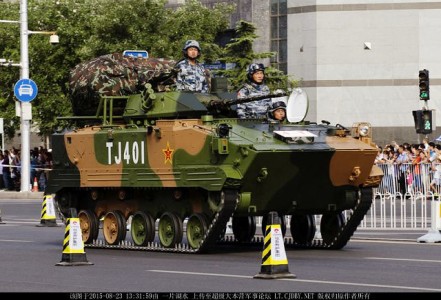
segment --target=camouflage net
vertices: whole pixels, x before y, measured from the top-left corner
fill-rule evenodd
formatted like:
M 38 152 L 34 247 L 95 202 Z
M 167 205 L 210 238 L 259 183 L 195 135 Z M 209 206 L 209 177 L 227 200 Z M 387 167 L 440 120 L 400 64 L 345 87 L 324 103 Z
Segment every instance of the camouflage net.
M 89 61 L 78 64 L 70 73 L 69 85 L 72 108 L 75 115 L 95 115 L 99 102 L 99 95 L 114 96 L 121 96 L 133 94 L 141 92 L 144 88 L 145 84 L 150 83 L 155 91 L 164 91 L 169 89 L 175 82 L 175 74 L 174 69 L 175 61 L 157 58 L 144 58 L 128 57 L 124 56 L 120 53 L 115 53 L 98 57 Z

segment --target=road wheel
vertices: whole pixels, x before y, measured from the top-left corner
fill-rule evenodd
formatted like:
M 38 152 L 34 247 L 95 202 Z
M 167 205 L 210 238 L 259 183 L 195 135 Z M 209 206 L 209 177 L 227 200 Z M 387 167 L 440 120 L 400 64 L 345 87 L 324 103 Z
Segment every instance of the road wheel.
M 199 213 L 195 213 L 189 217 L 187 224 L 187 240 L 189 245 L 194 249 L 198 248 L 203 240 L 205 235 L 207 232 L 207 223 L 206 219 L 204 215 Z
M 342 213 L 339 213 L 335 214 L 324 214 L 321 219 L 320 226 L 320 232 L 322 236 L 323 242 L 327 244 L 332 244 L 332 243 L 340 230 L 344 225 L 345 224 L 344 219 L 344 217 Z
M 131 235 L 134 242 L 137 246 L 146 246 L 148 243 L 153 241 L 155 236 L 155 221 L 151 215 L 147 213 L 141 211 L 137 211 L 132 217 L 131 224 Z
M 158 233 L 161 245 L 167 248 L 171 248 L 175 246 L 182 241 L 183 233 L 183 225 L 181 220 L 179 216 L 174 213 L 170 212 L 165 212 L 160 218 L 158 226 Z
M 256 228 L 256 226 L 255 217 L 251 216 L 245 216 L 243 217 L 233 217 L 232 224 L 232 229 L 236 239 L 240 242 L 250 242 L 253 238 L 255 234 Z
M 290 228 L 291 234 L 295 242 L 299 244 L 306 244 L 311 242 L 314 238 L 316 230 L 315 220 L 314 215 L 294 215 L 291 217 Z
M 99 232 L 99 221 L 93 211 L 89 210 L 82 210 L 78 213 L 78 217 L 80 221 L 80 225 L 81 229 L 82 237 L 83 242 L 86 244 L 92 243 L 93 241 L 97 239 Z
M 111 211 L 106 214 L 104 218 L 103 225 L 103 234 L 106 241 L 109 245 L 117 245 L 121 241 L 125 239 L 126 233 L 126 222 L 121 212 L 117 211 Z

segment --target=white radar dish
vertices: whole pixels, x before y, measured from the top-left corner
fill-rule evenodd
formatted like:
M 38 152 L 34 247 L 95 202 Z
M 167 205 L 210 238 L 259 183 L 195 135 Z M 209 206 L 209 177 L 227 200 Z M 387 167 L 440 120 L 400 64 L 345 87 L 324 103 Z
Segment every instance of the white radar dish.
M 296 123 L 300 122 L 304 120 L 307 114 L 308 110 L 308 99 L 305 91 L 299 88 L 294 90 L 289 97 L 287 105 L 287 117 L 288 121 L 292 123 Z

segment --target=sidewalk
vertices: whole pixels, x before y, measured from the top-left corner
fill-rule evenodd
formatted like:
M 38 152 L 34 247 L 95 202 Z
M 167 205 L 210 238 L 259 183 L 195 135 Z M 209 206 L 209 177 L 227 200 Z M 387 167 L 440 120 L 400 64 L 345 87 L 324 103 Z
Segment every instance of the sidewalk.
M 8 191 L 0 190 L 0 200 L 3 199 L 34 199 L 43 200 L 43 197 L 44 193 L 42 192 L 26 192 Z

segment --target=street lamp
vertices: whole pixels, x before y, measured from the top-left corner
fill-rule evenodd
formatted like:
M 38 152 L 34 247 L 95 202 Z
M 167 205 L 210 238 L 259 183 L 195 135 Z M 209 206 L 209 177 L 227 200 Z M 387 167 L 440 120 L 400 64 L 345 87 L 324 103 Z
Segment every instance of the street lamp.
M 56 33 L 55 31 L 34 31 L 28 30 L 28 35 L 31 34 L 41 34 L 50 35 L 50 39 L 49 40 L 50 44 L 58 44 L 59 42 L 59 37 Z
M 20 23 L 20 64 L 14 64 L 11 62 L 1 61 L 0 66 L 18 66 L 21 68 L 20 73 L 20 79 L 29 79 L 29 66 L 28 43 L 28 34 L 50 34 L 50 43 L 55 44 L 59 42 L 59 39 L 55 32 L 49 31 L 28 31 L 27 4 L 27 0 L 20 0 L 20 21 L 8 20 L 0 20 L 1 23 Z M 22 102 L 16 104 L 16 114 L 21 117 L 21 160 L 22 164 L 21 173 L 21 192 L 30 192 L 30 120 L 32 120 L 32 106 L 30 102 Z

